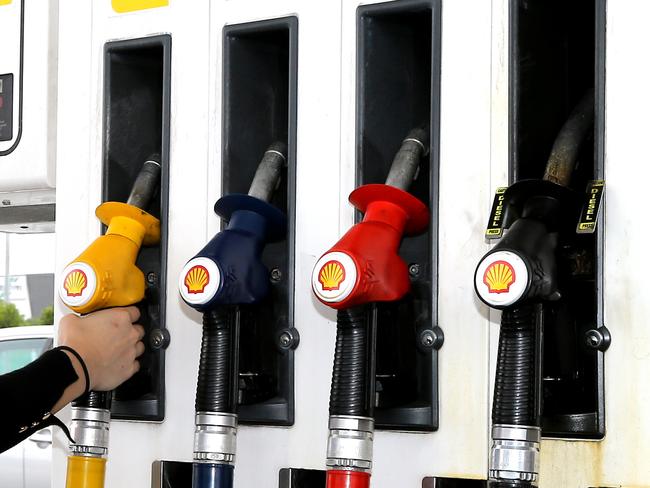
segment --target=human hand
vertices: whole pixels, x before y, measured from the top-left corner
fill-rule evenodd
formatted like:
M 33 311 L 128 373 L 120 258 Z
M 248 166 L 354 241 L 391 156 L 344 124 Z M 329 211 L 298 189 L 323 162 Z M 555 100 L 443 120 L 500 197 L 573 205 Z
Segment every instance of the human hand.
M 134 306 L 122 308 L 115 308 L 98 311 L 81 317 L 73 314 L 66 315 L 59 321 L 58 336 L 58 344 L 68 346 L 78 352 L 87 366 L 90 382 L 89 389 L 99 391 L 112 390 L 128 379 L 140 369 L 140 365 L 136 358 L 142 354 L 145 348 L 143 343 L 144 331 L 143 326 L 135 324 L 140 315 L 139 310 Z M 76 370 L 78 361 L 69 353 Z

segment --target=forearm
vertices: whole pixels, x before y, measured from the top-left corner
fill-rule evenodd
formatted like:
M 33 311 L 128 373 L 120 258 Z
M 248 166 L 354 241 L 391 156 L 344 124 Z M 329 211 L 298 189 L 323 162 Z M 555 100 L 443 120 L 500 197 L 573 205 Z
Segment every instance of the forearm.
M 52 413 L 74 398 L 75 393 L 82 394 L 85 388 L 85 378 L 82 371 L 80 375 L 66 352 L 59 350 L 52 350 L 45 353 L 35 361 L 16 371 L 0 376 L 0 446 L 0 452 L 11 447 L 41 428 L 55 423 Z

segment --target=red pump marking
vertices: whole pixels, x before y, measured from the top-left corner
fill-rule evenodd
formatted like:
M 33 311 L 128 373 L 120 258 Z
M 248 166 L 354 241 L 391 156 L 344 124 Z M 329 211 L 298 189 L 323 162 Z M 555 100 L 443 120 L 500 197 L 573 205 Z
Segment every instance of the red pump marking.
M 399 247 L 404 234 L 410 235 L 423 232 L 429 225 L 429 211 L 425 204 L 407 192 L 387 185 L 373 184 L 363 186 L 353 191 L 350 196 L 350 202 L 364 214 L 363 221 L 352 227 L 328 252 L 341 252 L 350 256 L 356 264 L 358 275 L 357 283 L 351 293 L 344 300 L 336 302 L 321 300 L 327 305 L 336 309 L 344 309 L 352 306 L 375 302 L 383 302 L 399 300 L 410 290 L 410 282 L 407 265 L 398 254 Z
M 370 484 L 370 473 L 354 471 L 338 470 L 328 470 L 327 475 L 326 488 L 369 488 Z

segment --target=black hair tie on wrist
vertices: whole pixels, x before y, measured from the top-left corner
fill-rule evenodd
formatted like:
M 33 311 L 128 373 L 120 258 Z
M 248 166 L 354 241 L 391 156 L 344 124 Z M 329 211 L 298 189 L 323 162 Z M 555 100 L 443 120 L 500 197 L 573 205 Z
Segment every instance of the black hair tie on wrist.
M 62 350 L 68 351 L 74 355 L 79 361 L 83 370 L 85 378 L 85 389 L 83 395 L 88 394 L 90 387 L 90 382 L 88 370 L 86 365 L 84 361 L 77 351 L 68 346 L 58 346 L 57 349 Z

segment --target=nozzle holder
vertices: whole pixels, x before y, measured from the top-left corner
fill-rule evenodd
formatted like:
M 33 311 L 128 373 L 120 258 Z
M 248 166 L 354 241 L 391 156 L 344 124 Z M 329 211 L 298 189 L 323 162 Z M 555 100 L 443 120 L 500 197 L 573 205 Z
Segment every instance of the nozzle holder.
M 97 207 L 95 213 L 102 223 L 108 227 L 110 233 L 119 233 L 132 240 L 138 245 L 141 243 L 146 246 L 150 246 L 159 243 L 160 239 L 160 220 L 143 210 L 135 206 L 126 203 L 118 202 L 106 202 Z M 139 223 L 142 227 L 142 236 L 138 241 L 136 236 L 140 233 L 139 229 L 131 224 L 127 226 L 119 225 L 119 232 L 115 228 L 111 232 L 111 225 L 116 217 L 129 219 L 134 222 Z
M 518 217 L 533 218 L 542 222 L 550 232 L 573 232 L 580 212 L 580 200 L 581 196 L 570 188 L 546 180 L 536 179 L 521 180 L 510 185 L 503 195 L 503 206 L 506 218 L 504 228 L 509 228 Z
M 397 224 L 404 229 L 404 235 L 410 236 L 419 234 L 425 231 L 429 225 L 430 213 L 428 207 L 418 199 L 409 193 L 396 187 L 384 184 L 367 184 L 356 189 L 349 195 L 349 202 L 365 215 L 369 208 L 373 203 L 380 202 L 390 203 L 400 208 L 404 213 L 404 224 Z
M 284 213 L 272 205 L 257 198 L 244 194 L 234 193 L 222 197 L 215 203 L 214 208 L 215 213 L 221 217 L 225 222 L 230 222 L 234 213 L 238 211 L 247 211 L 255 213 L 263 217 L 266 221 L 265 236 L 266 242 L 275 242 L 283 239 L 286 234 L 287 228 L 287 219 Z

